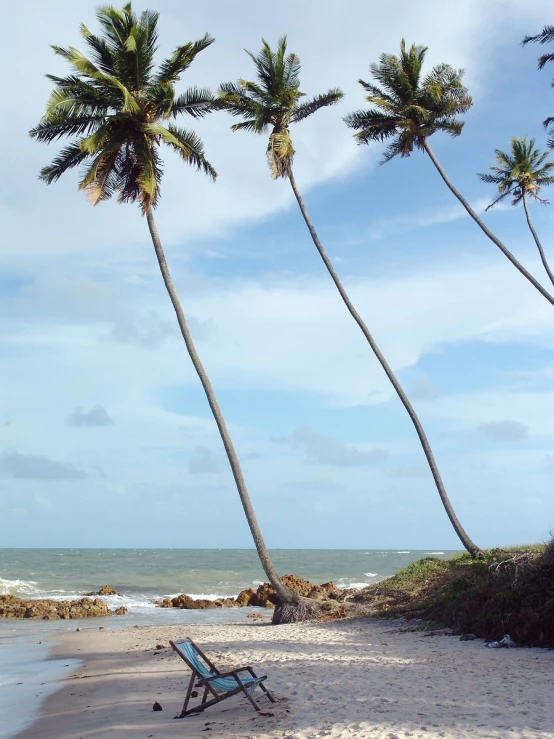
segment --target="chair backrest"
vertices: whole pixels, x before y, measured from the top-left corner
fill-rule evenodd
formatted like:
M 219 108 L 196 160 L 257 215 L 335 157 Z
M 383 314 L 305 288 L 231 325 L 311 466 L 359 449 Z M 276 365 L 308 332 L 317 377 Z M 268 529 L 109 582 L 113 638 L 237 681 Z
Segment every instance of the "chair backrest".
M 213 666 L 208 667 L 199 651 L 191 640 L 188 637 L 187 639 L 173 642 L 174 647 L 180 654 L 184 660 L 192 670 L 197 672 L 202 678 L 206 679 L 218 674 L 218 672 L 210 668 Z

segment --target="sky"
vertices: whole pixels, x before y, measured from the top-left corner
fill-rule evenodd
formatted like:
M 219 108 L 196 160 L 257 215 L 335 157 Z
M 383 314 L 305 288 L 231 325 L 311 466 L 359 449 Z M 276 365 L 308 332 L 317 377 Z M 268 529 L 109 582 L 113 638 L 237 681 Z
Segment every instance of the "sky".
M 553 113 L 552 69 L 536 70 L 540 47 L 520 45 L 521 38 L 552 22 L 550 0 L 388 2 L 379 6 L 360 1 L 283 0 L 278 14 L 267 3 L 210 1 L 190 6 L 166 0 L 144 6 L 160 11 L 160 55 L 209 31 L 216 39 L 183 76 L 178 89 L 194 85 L 210 87 L 252 75 L 252 63 L 243 50 L 259 51 L 262 36 L 273 46 L 283 33 L 302 62 L 301 89 L 311 96 L 339 86 L 346 94 L 340 105 L 322 111 L 293 129 L 296 177 L 319 235 L 350 295 L 420 415 L 456 513 L 469 534 L 481 547 L 544 541 L 554 527 L 554 311 L 464 213 L 423 153 L 379 167 L 382 146 L 358 147 L 341 117 L 365 105 L 358 78 L 368 79 L 368 67 L 382 52 L 397 53 L 401 38 L 429 46 L 428 63 L 446 62 L 463 69 L 474 103 L 459 139 L 436 135 L 430 142 L 447 172 L 491 228 L 546 287 L 547 283 L 521 209 L 507 206 L 483 213 L 495 193 L 475 176 L 493 164 L 495 148 L 506 149 L 512 136 L 532 136 L 545 148 L 542 120 Z M 145 221 L 136 207 L 109 202 L 92 208 L 78 188 L 76 171 L 47 188 L 36 175 L 58 150 L 32 141 L 26 134 L 40 119 L 51 88 L 43 74 L 69 72 L 48 44 L 82 47 L 79 23 L 96 31 L 95 2 L 35 1 L 14 6 L 0 49 L 3 68 L 17 67 L 0 99 L 4 148 L 0 194 L 0 519 L 5 547 L 252 547 L 252 541 L 217 430 L 181 338 L 156 262 Z M 412 424 L 362 335 L 346 311 L 312 243 L 286 181 L 272 182 L 265 159 L 266 138 L 230 131 L 230 120 L 221 112 L 199 121 L 182 121 L 204 139 L 207 156 L 220 175 L 214 184 L 167 153 L 157 223 L 176 287 L 241 460 L 248 488 L 267 544 L 274 548 L 461 548 L 441 504 Z M 533 204 L 532 218 L 553 263 L 554 209 Z

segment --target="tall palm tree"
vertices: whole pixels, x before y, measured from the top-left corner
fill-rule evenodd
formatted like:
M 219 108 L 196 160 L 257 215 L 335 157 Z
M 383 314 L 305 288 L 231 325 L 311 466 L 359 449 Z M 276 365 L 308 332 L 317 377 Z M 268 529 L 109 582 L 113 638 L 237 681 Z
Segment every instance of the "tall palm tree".
M 544 44 L 554 42 L 554 25 L 545 25 L 541 33 L 534 36 L 526 36 L 522 42 L 522 46 L 531 43 L 537 43 Z M 549 136 L 547 144 L 550 148 L 554 148 L 554 116 L 550 116 L 542 122 Z M 541 70 L 549 62 L 554 61 L 554 53 L 548 53 L 538 57 L 538 69 Z M 554 79 L 550 85 L 554 88 Z
M 55 53 L 65 59 L 72 67 L 72 74 L 64 78 L 48 75 L 55 86 L 41 121 L 29 134 L 38 141 L 49 143 L 65 137 L 73 140 L 40 172 L 40 179 L 50 185 L 72 168 L 83 165 L 79 185 L 94 206 L 115 194 L 120 203 L 137 203 L 147 222 L 159 267 L 188 352 L 202 385 L 219 431 L 261 563 L 278 596 L 287 606 L 280 618 L 298 620 L 317 611 L 307 599 L 300 599 L 283 584 L 272 563 L 254 512 L 237 455 L 210 381 L 198 355 L 170 274 L 154 218 L 154 209 L 159 202 L 162 164 L 159 148 L 163 143 L 179 155 L 183 161 L 215 180 L 216 172 L 206 158 L 202 142 L 195 133 L 176 126 L 170 121 L 183 113 L 199 119 L 212 110 L 213 96 L 209 90 L 192 87 L 177 96 L 174 85 L 200 52 L 212 45 L 213 39 L 207 34 L 199 40 L 177 47 L 172 55 L 154 69 L 154 58 L 157 48 L 157 12 L 145 11 L 138 18 L 129 3 L 121 11 L 108 6 L 99 8 L 97 16 L 103 35 L 95 36 L 82 24 L 81 33 L 89 49 L 89 58 L 74 48 L 52 47 Z
M 468 111 L 472 104 L 472 100 L 462 82 L 463 70 L 456 70 L 447 64 L 438 64 L 423 78 L 422 73 L 427 47 L 412 45 L 409 50 L 402 39 L 399 57 L 389 54 L 382 54 L 378 63 L 369 65 L 370 73 L 381 86 L 359 80 L 363 88 L 369 93 L 365 99 L 375 107 L 350 113 L 345 119 L 347 126 L 355 130 L 355 136 L 360 144 L 390 140 L 382 161 L 386 163 L 397 156 L 408 157 L 416 148 L 426 152 L 446 185 L 485 234 L 502 252 L 523 276 L 554 306 L 554 298 L 525 268 L 499 239 L 490 230 L 450 180 L 429 145 L 428 138 L 439 130 L 456 137 L 460 135 L 464 124 L 458 117 Z
M 300 91 L 300 60 L 294 53 L 287 54 L 286 36 L 278 41 L 277 51 L 273 52 L 264 39 L 261 52 L 256 56 L 247 51 L 255 66 L 257 81 L 252 82 L 241 79 L 236 83 L 223 83 L 219 89 L 219 106 L 233 116 L 244 118 L 241 122 L 233 124 L 232 131 L 244 130 L 262 134 L 270 129 L 267 157 L 273 179 L 288 179 L 315 246 L 347 309 L 358 325 L 407 411 L 420 440 L 438 491 L 448 516 L 464 547 L 474 556 L 481 556 L 481 551 L 464 530 L 456 516 L 448 497 L 429 443 L 419 418 L 368 328 L 351 301 L 318 237 L 295 181 L 292 164 L 295 152 L 290 133 L 290 126 L 303 120 L 324 107 L 337 103 L 344 96 L 340 90 L 334 89 L 305 101 L 305 94 Z
M 483 182 L 497 184 L 499 196 L 488 206 L 487 210 L 503 200 L 509 196 L 513 196 L 512 205 L 523 204 L 527 222 L 536 244 L 544 268 L 554 286 L 554 275 L 549 266 L 542 246 L 530 217 L 527 198 L 547 205 L 547 201 L 539 197 L 540 187 L 554 184 L 554 161 L 545 162 L 548 153 L 535 148 L 535 139 L 520 138 L 513 138 L 511 142 L 511 151 L 507 153 L 500 150 L 495 150 L 496 158 L 496 165 L 490 167 L 494 174 L 487 173 L 478 175 Z

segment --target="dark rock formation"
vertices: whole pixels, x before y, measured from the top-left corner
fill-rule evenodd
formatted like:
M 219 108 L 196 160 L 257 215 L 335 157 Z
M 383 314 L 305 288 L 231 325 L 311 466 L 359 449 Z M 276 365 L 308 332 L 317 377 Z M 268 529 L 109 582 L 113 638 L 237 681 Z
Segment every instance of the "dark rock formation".
M 23 600 L 11 595 L 0 595 L 0 618 L 23 618 L 48 620 L 65 619 L 74 619 L 115 615 L 126 615 L 127 609 L 123 607 L 111 611 L 103 600 L 97 598 L 93 600 L 86 597 L 71 601 L 56 601 L 48 599 L 34 600 Z

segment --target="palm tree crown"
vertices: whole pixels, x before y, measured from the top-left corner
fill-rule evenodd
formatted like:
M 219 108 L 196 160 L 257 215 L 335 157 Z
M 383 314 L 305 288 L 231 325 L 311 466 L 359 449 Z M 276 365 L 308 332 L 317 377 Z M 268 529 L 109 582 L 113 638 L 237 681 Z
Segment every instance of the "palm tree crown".
M 541 33 L 534 36 L 527 36 L 523 39 L 522 44 L 535 43 L 546 44 L 554 41 L 554 25 L 545 25 Z M 550 116 L 542 122 L 549 136 L 547 143 L 550 148 L 554 148 L 554 116 Z M 549 62 L 554 61 L 554 52 L 541 55 L 538 59 L 538 67 L 540 71 Z M 551 86 L 554 87 L 554 79 Z
M 68 61 L 74 71 L 67 77 L 46 76 L 56 84 L 42 120 L 29 134 L 37 140 L 48 143 L 64 137 L 75 138 L 72 143 L 60 151 L 51 164 L 41 170 L 40 178 L 50 185 L 71 168 L 82 165 L 82 175 L 79 184 L 94 205 L 117 193 L 119 202 L 138 202 L 144 214 L 157 204 L 162 174 L 159 146 L 163 143 L 178 153 L 183 160 L 215 179 L 217 173 L 205 158 L 202 141 L 193 133 L 166 122 L 184 113 L 199 119 L 212 109 L 212 95 L 209 90 L 193 87 L 176 97 L 175 84 L 197 55 L 214 41 L 207 33 L 201 40 L 180 46 L 154 72 L 154 57 L 157 47 L 157 29 L 158 13 L 146 10 L 137 17 L 128 3 L 121 11 L 109 6 L 98 8 L 97 17 L 104 33 L 100 36 L 93 35 L 82 23 L 80 32 L 89 49 L 89 58 L 73 47 L 52 46 L 55 53 Z
M 423 150 L 426 138 L 439 130 L 456 137 L 461 133 L 464 123 L 457 117 L 471 108 L 472 100 L 462 82 L 463 70 L 456 70 L 448 64 L 440 64 L 433 68 L 430 73 L 422 78 L 422 69 L 428 47 L 412 45 L 407 51 L 406 44 L 402 39 L 399 57 L 391 54 L 382 54 L 378 63 L 371 64 L 369 68 L 372 76 L 382 87 L 359 80 L 364 89 L 369 93 L 365 99 L 375 107 L 350 113 L 345 119 L 347 126 L 357 131 L 355 135 L 360 144 L 391 139 L 384 155 L 383 163 L 398 155 L 405 157 L 410 155 L 415 147 Z
M 274 179 L 288 177 L 295 152 L 291 140 L 289 126 L 303 120 L 324 107 L 337 103 L 343 96 L 342 92 L 335 88 L 322 95 L 317 95 L 308 100 L 302 101 L 306 94 L 300 91 L 299 75 L 301 67 L 299 57 L 292 53 L 286 54 L 287 44 L 286 36 L 278 40 L 277 52 L 273 52 L 267 42 L 262 39 L 263 47 L 258 56 L 246 51 L 256 66 L 257 82 L 252 82 L 241 79 L 236 83 L 222 83 L 219 89 L 218 106 L 233 115 L 245 119 L 231 127 L 234 131 L 243 130 L 264 134 L 271 125 L 272 129 L 267 151 L 268 164 Z
M 495 150 L 496 158 L 496 165 L 489 167 L 494 174 L 487 173 L 477 175 L 484 182 L 498 185 L 499 196 L 487 207 L 492 207 L 508 196 L 513 196 L 512 205 L 518 205 L 526 195 L 542 203 L 548 202 L 540 198 L 538 194 L 541 186 L 554 184 L 554 161 L 545 162 L 549 152 L 541 152 L 535 145 L 535 139 L 528 140 L 525 136 L 523 139 L 513 138 L 511 142 L 511 151 L 507 153 L 500 150 Z
M 536 43 L 545 44 L 554 41 L 554 25 L 545 25 L 541 33 L 534 36 L 525 36 L 522 42 L 522 45 L 526 45 L 529 43 Z M 554 60 L 554 53 L 548 53 L 540 56 L 538 60 L 538 68 L 541 69 L 549 62 Z

